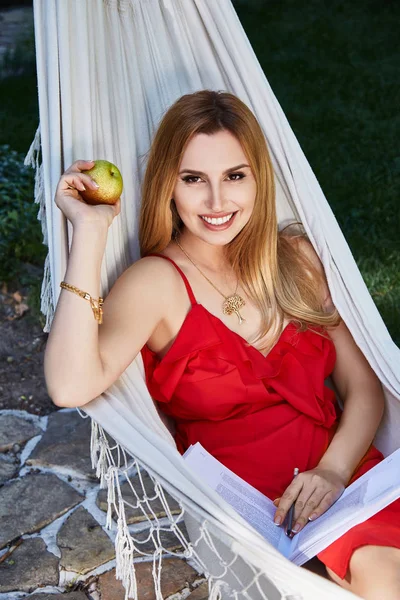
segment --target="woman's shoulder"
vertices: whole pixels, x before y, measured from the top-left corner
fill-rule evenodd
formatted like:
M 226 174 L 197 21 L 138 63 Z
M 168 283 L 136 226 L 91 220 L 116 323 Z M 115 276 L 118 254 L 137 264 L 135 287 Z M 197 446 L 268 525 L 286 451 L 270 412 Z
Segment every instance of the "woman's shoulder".
M 178 303 L 179 297 L 179 275 L 170 261 L 154 256 L 148 256 L 140 259 L 131 264 L 117 279 L 105 299 L 104 310 L 109 315 L 109 320 L 116 319 L 118 314 L 124 314 L 117 319 L 123 320 L 127 314 L 132 322 L 132 315 L 135 314 L 137 319 L 145 320 L 149 315 L 153 315 L 157 322 L 164 318 L 167 311 L 167 307 Z M 128 310 L 121 311 L 122 306 Z
M 123 275 L 126 281 L 129 286 L 134 285 L 144 291 L 147 290 L 163 295 L 168 295 L 168 292 L 176 290 L 176 285 L 180 278 L 177 270 L 170 260 L 157 256 L 150 255 L 141 258 L 130 265 Z
M 149 255 L 150 256 L 141 257 L 130 265 L 127 270 L 132 278 L 143 277 L 150 277 L 164 275 L 173 272 L 174 268 L 170 261 L 159 256 Z

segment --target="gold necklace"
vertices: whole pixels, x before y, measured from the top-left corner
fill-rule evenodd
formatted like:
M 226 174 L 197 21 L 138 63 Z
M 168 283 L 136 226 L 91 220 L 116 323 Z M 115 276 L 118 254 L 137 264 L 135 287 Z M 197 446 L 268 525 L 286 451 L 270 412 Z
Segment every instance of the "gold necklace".
M 214 284 L 201 270 L 197 265 L 191 258 L 184 249 L 181 245 L 175 236 L 175 241 L 179 247 L 190 261 L 207 281 L 213 286 L 216 291 L 224 297 L 224 301 L 222 307 L 223 314 L 230 315 L 234 313 L 238 316 L 239 324 L 242 324 L 246 320 L 240 315 L 239 311 L 245 304 L 245 300 L 241 296 L 236 293 L 238 286 L 238 282 L 236 288 L 236 289 L 233 295 L 227 296 L 220 291 Z

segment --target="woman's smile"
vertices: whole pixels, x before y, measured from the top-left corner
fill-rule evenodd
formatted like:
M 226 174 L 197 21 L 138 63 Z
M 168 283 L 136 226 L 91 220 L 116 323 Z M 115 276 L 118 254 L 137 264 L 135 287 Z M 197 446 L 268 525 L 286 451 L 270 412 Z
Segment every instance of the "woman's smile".
M 220 216 L 215 216 L 211 217 L 207 215 L 200 215 L 205 227 L 210 230 L 214 231 L 218 231 L 228 229 L 232 224 L 238 211 L 234 211 L 236 212 L 226 213 Z

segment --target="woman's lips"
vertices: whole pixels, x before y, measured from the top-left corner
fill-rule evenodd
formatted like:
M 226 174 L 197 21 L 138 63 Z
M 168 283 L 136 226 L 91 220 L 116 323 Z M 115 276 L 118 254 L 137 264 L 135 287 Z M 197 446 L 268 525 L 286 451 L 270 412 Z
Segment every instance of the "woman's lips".
M 237 212 L 238 211 L 234 212 L 230 220 L 224 223 L 217 225 L 211 224 L 206 221 L 200 216 L 199 217 L 206 228 L 212 231 L 221 231 L 229 228 L 232 224 L 235 219 Z

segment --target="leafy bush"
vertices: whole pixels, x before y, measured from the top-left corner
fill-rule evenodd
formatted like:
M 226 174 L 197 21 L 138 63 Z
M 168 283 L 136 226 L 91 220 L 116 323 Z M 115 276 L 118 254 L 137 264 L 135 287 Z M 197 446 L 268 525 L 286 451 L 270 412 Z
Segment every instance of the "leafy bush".
M 18 28 L 13 35 L 13 45 L 6 48 L 0 59 L 0 78 L 11 76 L 31 75 L 36 73 L 35 39 L 34 34 L 34 28 L 33 9 L 30 1 L 30 6 L 25 8 L 19 7 L 19 19 Z M 2 25 L 5 31 L 8 31 L 9 25 L 3 18 Z
M 24 270 L 24 264 L 28 263 L 42 268 L 47 251 L 42 242 L 41 224 L 37 219 L 38 205 L 33 202 L 34 179 L 34 171 L 29 167 L 23 165 L 24 155 L 10 149 L 10 145 L 0 145 L 0 277 L 0 281 L 10 282 L 20 279 L 20 275 Z
M 12 47 L 8 47 L 0 57 L 0 144 L 9 144 L 15 150 L 26 152 L 30 145 L 36 131 L 39 119 L 38 96 L 38 87 L 36 73 L 35 42 L 34 35 L 32 4 L 30 1 L 30 8 L 23 9 L 24 22 L 20 24 L 21 32 L 14 37 Z M 1 25 L 7 32 L 7 21 L 1 21 Z
M 11 75 L 14 76 L 18 76 L 26 74 L 31 74 L 36 72 L 36 64 L 34 38 L 30 35 L 20 39 L 15 47 L 11 49 L 7 49 L 4 53 L 0 65 L 0 77 L 3 78 Z

